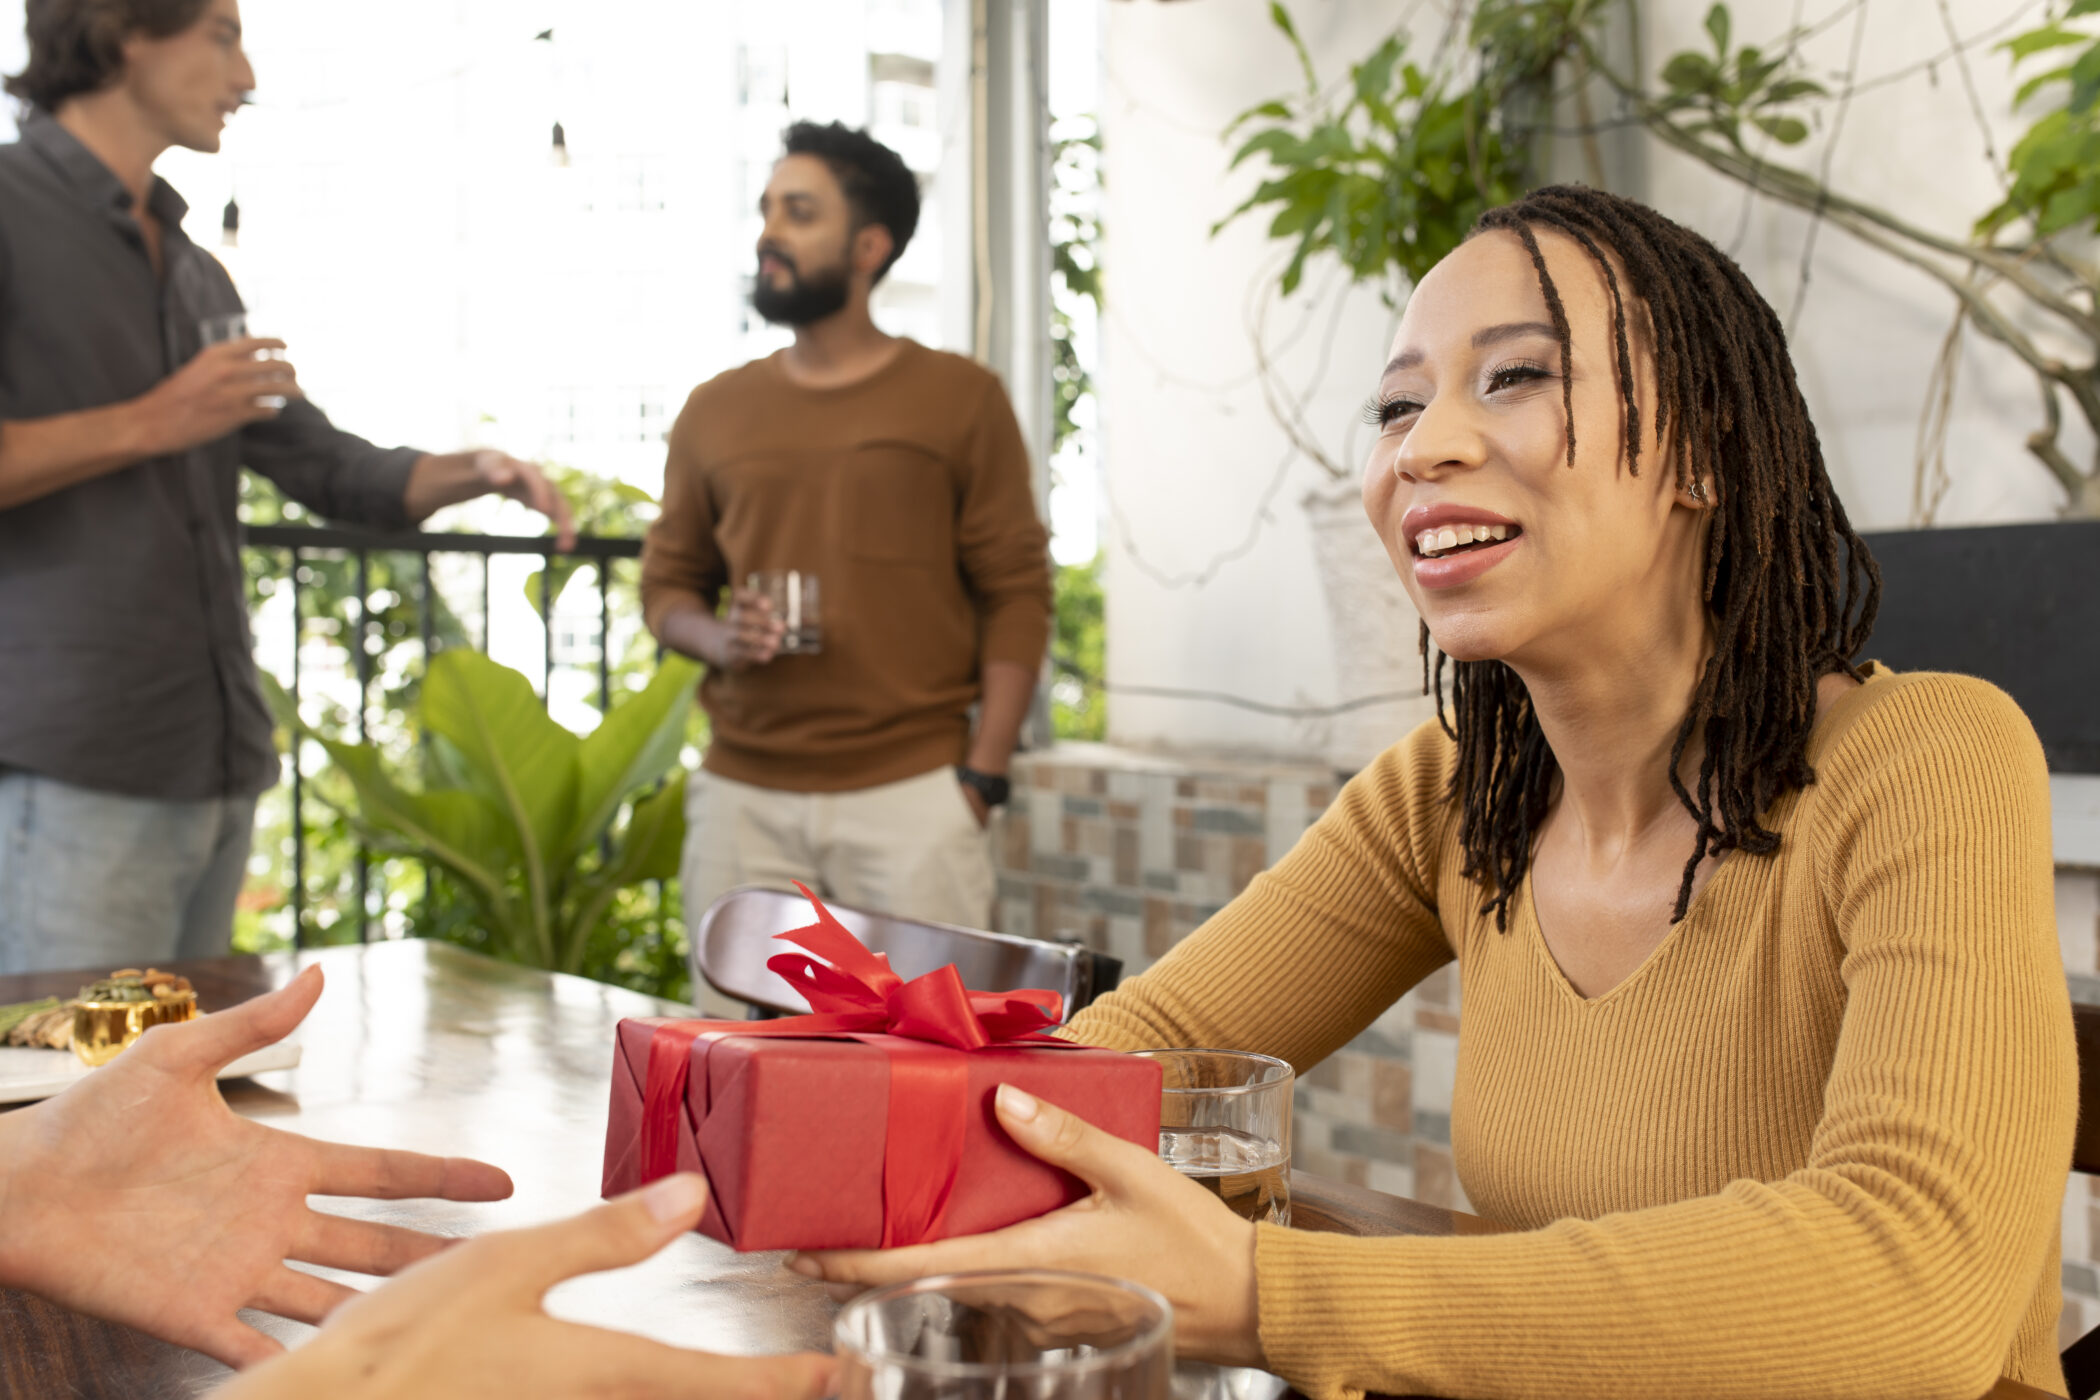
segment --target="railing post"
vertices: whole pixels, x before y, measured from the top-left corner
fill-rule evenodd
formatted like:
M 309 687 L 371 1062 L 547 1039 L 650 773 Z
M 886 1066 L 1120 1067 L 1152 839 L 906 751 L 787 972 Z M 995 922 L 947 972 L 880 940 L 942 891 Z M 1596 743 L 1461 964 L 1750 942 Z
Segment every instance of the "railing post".
M 427 549 L 420 553 L 421 571 L 421 596 L 419 600 L 419 626 L 423 655 L 423 675 L 426 682 L 438 643 L 435 630 L 434 609 L 435 592 L 432 576 L 432 555 Z M 427 927 L 435 927 L 432 867 L 427 857 L 420 862 L 423 874 L 422 904 L 424 921 Z M 429 783 L 429 737 L 426 729 L 419 726 L 418 746 L 425 770 L 421 776 L 427 790 Z
M 292 770 L 291 779 L 291 822 L 293 833 L 293 873 L 291 895 L 294 947 L 306 948 L 306 931 L 304 919 L 305 853 L 305 829 L 303 820 L 302 735 L 295 725 L 289 734 Z M 291 698 L 295 714 L 299 708 L 301 689 L 301 647 L 303 626 L 301 600 L 303 551 L 294 546 L 290 552 L 291 564 L 292 622 Z
M 552 580 L 554 557 L 552 551 L 543 555 L 543 566 L 540 576 L 540 608 L 543 624 L 543 680 L 542 693 L 543 707 L 551 705 L 551 680 L 554 667 L 553 646 L 554 638 L 553 615 L 553 591 Z
M 597 564 L 600 598 L 600 654 L 599 663 L 600 679 L 601 719 L 610 712 L 611 704 L 610 655 L 610 596 L 613 559 L 609 553 L 600 557 Z
M 369 743 L 368 722 L 371 661 L 368 648 L 370 636 L 369 614 L 370 598 L 369 553 L 361 548 L 356 553 L 357 607 L 357 628 L 355 636 L 355 650 L 359 700 L 357 719 L 358 740 L 361 745 Z M 370 942 L 370 857 L 368 848 L 361 839 L 358 846 L 357 879 L 360 942 Z

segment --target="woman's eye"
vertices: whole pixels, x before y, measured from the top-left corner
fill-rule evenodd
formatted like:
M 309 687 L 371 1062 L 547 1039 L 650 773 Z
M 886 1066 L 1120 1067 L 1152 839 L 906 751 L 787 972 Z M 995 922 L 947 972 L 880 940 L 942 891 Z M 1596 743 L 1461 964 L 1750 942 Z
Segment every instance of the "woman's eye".
M 1530 364 L 1513 364 L 1500 367 L 1491 372 L 1488 379 L 1488 392 L 1496 392 L 1525 383 L 1550 378 L 1549 372 L 1542 366 Z
M 1365 405 L 1364 420 L 1371 425 L 1382 428 L 1420 412 L 1422 405 L 1416 401 L 1404 398 L 1375 399 Z

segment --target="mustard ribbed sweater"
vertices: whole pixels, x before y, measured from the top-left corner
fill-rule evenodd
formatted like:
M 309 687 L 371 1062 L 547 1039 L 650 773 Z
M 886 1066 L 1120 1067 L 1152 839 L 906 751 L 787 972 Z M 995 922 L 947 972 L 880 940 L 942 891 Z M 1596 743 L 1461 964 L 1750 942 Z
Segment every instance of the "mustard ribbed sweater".
M 1465 878 L 1446 789 L 1455 749 L 1432 722 L 1364 770 L 1282 861 L 1153 968 L 1073 1019 L 1072 1038 L 1121 1048 L 1195 1044 L 1267 1051 L 1306 1069 L 1342 1047 L 1425 974 L 1456 957 L 1464 1002 L 1451 1130 L 1459 1180 L 1481 1214 L 1525 1232 L 1485 1237 L 1367 1239 L 1260 1226 L 1257 1261 L 1261 1337 L 1272 1368 L 1318 1400 L 1370 1390 L 1472 1397 L 1851 1397 L 1976 1400 L 2003 1374 L 2061 1394 L 2055 1327 L 2060 1301 L 2058 1221 L 2076 1112 L 2076 1061 L 2065 982 L 2054 934 L 2047 772 L 2032 727 L 2006 695 L 1968 677 L 1879 671 L 1823 714 L 1809 744 L 1818 781 L 1776 803 L 1765 819 L 1783 838 L 1775 856 L 1728 855 L 1667 939 L 1617 988 L 1591 1001 L 1573 991 L 1542 944 L 1527 880 L 1503 934 L 1476 913 L 1483 895 Z

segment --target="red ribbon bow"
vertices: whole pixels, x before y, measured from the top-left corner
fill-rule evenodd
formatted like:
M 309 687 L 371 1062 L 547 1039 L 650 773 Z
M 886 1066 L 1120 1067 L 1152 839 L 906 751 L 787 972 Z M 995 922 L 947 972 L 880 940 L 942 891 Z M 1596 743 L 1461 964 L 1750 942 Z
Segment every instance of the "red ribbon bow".
M 684 1021 L 658 1026 L 651 1040 L 645 1087 L 641 1153 L 641 1180 L 651 1181 L 674 1171 L 690 1076 L 706 1045 L 729 1036 L 860 1039 L 879 1047 L 890 1062 L 890 1094 L 884 1157 L 884 1248 L 937 1237 L 959 1164 L 968 1120 L 968 1070 L 963 1054 L 993 1046 L 1073 1047 L 1042 1032 L 1062 1019 L 1060 994 L 1036 988 L 998 994 L 969 991 L 952 963 L 907 982 L 851 934 L 807 887 L 795 885 L 814 907 L 818 922 L 775 936 L 808 951 L 775 955 L 767 965 L 804 995 L 813 1013 L 759 1022 Z
M 808 888 L 796 881 L 796 888 L 813 904 L 818 922 L 776 936 L 828 961 L 820 963 L 806 954 L 783 953 L 768 960 L 768 967 L 796 988 L 814 1011 L 851 1019 L 855 1030 L 877 1031 L 969 1051 L 1025 1038 L 1059 1022 L 1063 1005 L 1058 992 L 1029 988 L 1005 994 L 968 991 L 953 963 L 906 982 L 891 969 L 885 956 L 870 951 L 849 932 Z

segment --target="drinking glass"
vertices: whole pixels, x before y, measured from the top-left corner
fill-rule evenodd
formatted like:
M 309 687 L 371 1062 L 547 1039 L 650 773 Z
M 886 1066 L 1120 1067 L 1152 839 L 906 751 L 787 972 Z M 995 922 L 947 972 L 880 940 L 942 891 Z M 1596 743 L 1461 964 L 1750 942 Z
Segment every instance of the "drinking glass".
M 1280 1059 L 1248 1052 L 1208 1049 L 1165 1049 L 1137 1052 L 1161 1065 L 1164 1076 L 1159 1155 L 1177 1170 L 1206 1186 L 1243 1219 L 1290 1224 L 1290 1132 L 1294 1077 L 1291 1067 Z
M 785 655 L 818 653 L 822 650 L 820 585 L 816 575 L 794 570 L 762 570 L 749 574 L 746 587 L 769 600 L 774 616 L 782 621 L 785 629 L 779 652 Z
M 200 319 L 199 328 L 201 344 L 207 346 L 247 338 L 250 334 L 246 311 L 238 311 L 207 316 Z M 274 409 L 282 409 L 286 401 L 282 395 L 260 395 L 256 401 L 262 406 Z M 275 350 L 259 352 L 258 358 L 280 358 Z
M 843 1308 L 834 1325 L 840 1400 L 1169 1400 L 1173 1364 L 1171 1307 L 1160 1295 L 1141 1285 L 1093 1275 L 1041 1270 L 948 1274 L 864 1293 Z

